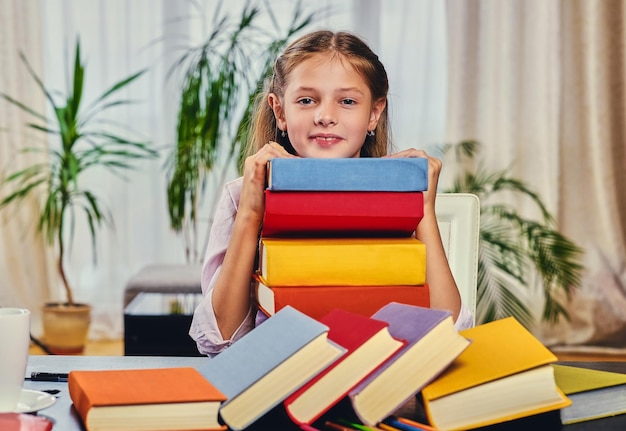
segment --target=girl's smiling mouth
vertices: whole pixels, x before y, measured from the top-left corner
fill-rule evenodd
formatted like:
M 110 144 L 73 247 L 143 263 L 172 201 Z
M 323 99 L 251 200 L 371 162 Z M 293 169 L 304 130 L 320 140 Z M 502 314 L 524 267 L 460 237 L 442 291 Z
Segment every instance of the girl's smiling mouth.
M 339 136 L 331 134 L 316 134 L 309 136 L 309 140 L 320 146 L 329 146 L 337 144 L 344 139 Z

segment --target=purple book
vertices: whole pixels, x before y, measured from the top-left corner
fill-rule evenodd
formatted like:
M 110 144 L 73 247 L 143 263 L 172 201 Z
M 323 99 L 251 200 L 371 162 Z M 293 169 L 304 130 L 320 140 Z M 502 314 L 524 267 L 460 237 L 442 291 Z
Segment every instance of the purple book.
M 449 366 L 449 365 L 471 342 L 459 334 L 454 325 L 452 314 L 447 311 L 432 309 L 393 302 L 379 309 L 372 317 L 389 323 L 388 329 L 392 336 L 408 341 L 406 345 L 350 392 L 349 397 L 355 412 L 364 424 L 373 426 L 394 412 Z

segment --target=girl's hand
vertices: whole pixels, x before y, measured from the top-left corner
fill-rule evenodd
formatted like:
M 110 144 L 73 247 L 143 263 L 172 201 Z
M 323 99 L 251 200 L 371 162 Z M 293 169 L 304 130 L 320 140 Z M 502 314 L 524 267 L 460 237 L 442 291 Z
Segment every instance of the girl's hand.
M 266 181 L 267 161 L 272 158 L 294 157 L 276 143 L 271 141 L 245 160 L 243 176 L 243 183 L 236 214 L 223 262 L 217 278 L 214 283 L 212 293 L 213 309 L 220 332 L 224 340 L 231 339 L 250 311 L 253 304 L 250 297 L 250 278 L 255 269 L 255 258 L 258 247 L 258 236 L 264 213 L 264 193 Z
M 275 142 L 270 142 L 262 147 L 259 151 L 245 159 L 243 177 L 243 185 L 239 203 L 238 214 L 252 218 L 260 223 L 262 221 L 264 209 L 264 192 L 266 185 L 267 165 L 268 159 L 275 158 L 296 157 L 285 150 L 282 146 Z
M 419 157 L 428 159 L 428 190 L 424 194 L 424 202 L 425 208 L 432 208 L 434 211 L 434 205 L 437 192 L 438 182 L 439 177 L 442 167 L 442 162 L 438 159 L 430 156 L 424 151 L 411 148 L 412 149 L 407 149 L 391 155 L 385 156 L 392 158 L 415 158 Z

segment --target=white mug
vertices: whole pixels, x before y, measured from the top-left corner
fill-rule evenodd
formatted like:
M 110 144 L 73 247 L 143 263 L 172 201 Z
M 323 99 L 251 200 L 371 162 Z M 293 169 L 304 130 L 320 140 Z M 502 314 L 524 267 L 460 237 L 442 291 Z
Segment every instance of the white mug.
M 0 412 L 11 412 L 15 411 L 22 391 L 29 351 L 30 337 L 30 311 L 22 308 L 0 308 Z

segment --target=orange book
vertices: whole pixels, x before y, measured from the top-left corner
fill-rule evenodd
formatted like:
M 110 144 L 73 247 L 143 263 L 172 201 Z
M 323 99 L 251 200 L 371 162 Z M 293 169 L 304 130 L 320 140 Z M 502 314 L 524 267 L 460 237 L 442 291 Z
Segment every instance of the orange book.
M 149 369 L 74 371 L 69 372 L 68 385 L 70 396 L 79 415 L 88 431 L 103 430 L 147 431 L 166 430 L 223 430 L 227 428 L 218 422 L 219 407 L 226 399 L 225 395 L 199 373 L 194 367 L 177 367 L 175 368 Z
M 324 316 L 335 308 L 339 308 L 369 317 L 381 308 L 391 302 L 395 302 L 429 308 L 430 304 L 429 288 L 427 284 L 421 285 L 362 286 L 271 286 L 259 276 L 255 275 L 257 302 L 259 307 L 267 316 L 271 316 L 284 307 L 288 305 L 317 320 Z

